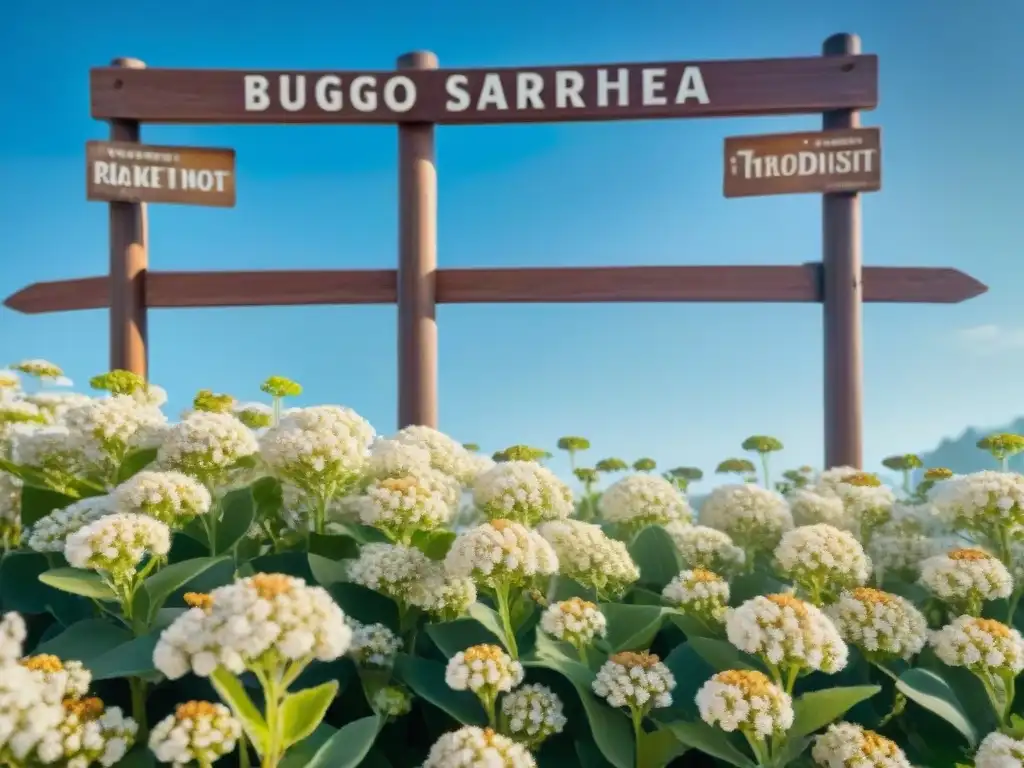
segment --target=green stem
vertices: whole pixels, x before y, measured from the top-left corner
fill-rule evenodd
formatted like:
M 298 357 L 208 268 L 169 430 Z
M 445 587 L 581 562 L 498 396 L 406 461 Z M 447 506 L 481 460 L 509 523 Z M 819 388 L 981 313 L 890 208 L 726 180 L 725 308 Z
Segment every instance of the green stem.
M 789 668 L 786 681 L 785 688 L 786 693 L 791 695 L 792 693 L 799 675 L 800 669 L 798 665 L 791 665 Z
M 148 729 L 146 709 L 146 685 L 145 681 L 137 677 L 129 677 L 128 680 L 130 688 L 132 715 L 135 720 L 138 724 L 139 730 L 137 738 L 140 743 L 145 743 L 146 733 Z
M 496 706 L 497 692 L 493 691 L 479 697 L 487 716 L 489 728 L 497 729 L 496 714 Z
M 214 501 L 210 509 L 203 519 L 207 534 L 210 556 L 216 556 L 216 544 L 218 523 L 218 519 L 221 511 L 219 501 Z
M 771 756 L 771 751 L 768 745 L 764 740 L 753 737 L 747 730 L 742 730 L 743 734 L 747 741 L 754 755 L 757 765 L 761 768 L 766 768 L 772 765 Z
M 589 660 L 586 647 L 584 646 L 577 646 L 577 650 L 578 654 L 580 660 L 583 665 L 589 667 Z
M 770 483 L 769 462 L 768 453 L 763 451 L 760 455 L 764 478 L 764 487 L 769 490 L 771 489 Z
M 643 720 L 644 716 L 643 712 L 635 707 L 631 707 L 631 716 L 633 727 L 635 746 L 635 759 L 636 767 L 640 768 L 643 764 L 641 756 L 641 746 L 644 734 L 643 725 Z
M 504 632 L 507 649 L 513 660 L 518 660 L 518 650 L 514 631 L 512 626 L 509 601 L 509 584 L 503 584 L 495 590 L 496 598 Z
M 266 705 L 266 717 L 268 728 L 268 741 L 267 748 L 261 763 L 261 768 L 276 768 L 280 759 L 281 745 L 280 700 L 282 696 L 277 680 L 264 677 L 261 681 L 263 685 Z
M 250 759 L 247 738 L 243 729 L 239 736 L 237 749 L 239 753 L 239 762 L 240 768 L 250 768 Z

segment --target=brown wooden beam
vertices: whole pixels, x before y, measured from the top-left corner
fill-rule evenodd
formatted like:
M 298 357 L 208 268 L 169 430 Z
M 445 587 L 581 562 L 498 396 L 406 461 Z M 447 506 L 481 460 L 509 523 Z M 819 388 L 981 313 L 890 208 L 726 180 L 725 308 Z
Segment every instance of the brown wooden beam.
M 444 303 L 762 302 L 766 303 L 821 302 L 821 265 L 813 263 L 794 266 L 672 266 L 439 269 L 436 274 L 436 302 Z M 329 304 L 387 304 L 396 302 L 396 270 L 377 270 L 347 270 L 192 272 L 148 272 L 146 282 L 146 305 L 151 308 L 318 305 Z M 959 303 L 986 292 L 986 285 L 956 269 L 919 267 L 864 267 L 864 301 L 875 303 Z M 30 314 L 104 308 L 110 306 L 106 276 L 31 284 L 8 297 L 3 304 L 13 310 Z

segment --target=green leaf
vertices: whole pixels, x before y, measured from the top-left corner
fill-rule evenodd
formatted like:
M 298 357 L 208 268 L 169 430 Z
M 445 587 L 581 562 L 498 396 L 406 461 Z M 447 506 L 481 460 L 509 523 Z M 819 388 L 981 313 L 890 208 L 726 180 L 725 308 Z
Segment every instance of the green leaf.
M 443 560 L 456 537 L 456 532 L 447 530 L 436 530 L 434 531 L 418 531 L 412 538 L 412 545 L 419 549 L 431 559 L 438 561 Z
M 733 579 L 730 585 L 730 605 L 737 606 L 755 596 L 779 593 L 786 590 L 788 586 L 770 574 L 763 571 L 757 571 L 753 573 L 739 575 Z
M 503 627 L 501 619 L 498 613 L 490 607 L 479 602 L 475 602 L 468 607 L 467 614 L 486 628 L 489 632 L 502 641 L 502 643 L 508 650 L 510 644 Z
M 738 649 L 729 642 L 713 638 L 701 637 L 691 637 L 687 642 L 694 651 L 717 671 L 738 670 L 748 670 L 767 671 L 759 659 Z
M 640 583 L 654 587 L 660 592 L 682 569 L 682 565 L 677 548 L 668 533 L 660 526 L 649 526 L 640 532 L 628 548 L 630 554 L 640 569 L 641 574 Z
M 756 764 L 733 744 L 726 733 L 701 721 L 694 722 L 676 722 L 670 723 L 666 726 L 676 737 L 683 744 L 698 750 L 709 756 L 714 757 L 738 768 L 757 768 Z
M 214 553 L 225 553 L 232 549 L 238 541 L 244 537 L 250 528 L 255 518 L 256 508 L 252 493 L 249 487 L 228 492 L 220 503 L 222 514 L 217 526 L 215 543 L 213 549 Z
M 108 651 L 92 660 L 89 666 L 94 681 L 126 677 L 149 677 L 154 675 L 157 671 L 153 662 L 153 655 L 159 636 L 158 631 L 131 640 Z
M 78 499 L 52 490 L 26 485 L 22 488 L 21 497 L 21 524 L 23 528 L 28 528 L 55 510 L 62 509 Z
M 794 700 L 794 723 L 788 733 L 788 738 L 795 739 L 811 735 L 823 727 L 842 717 L 845 713 L 859 703 L 872 697 L 881 690 L 880 685 L 828 688 L 806 693 Z
M 427 633 L 444 656 L 449 659 L 459 652 L 474 645 L 483 644 L 493 644 L 497 641 L 502 641 L 502 637 L 497 635 L 482 623 L 470 617 L 449 622 L 427 623 L 426 628 Z
M 419 697 L 439 708 L 464 725 L 486 726 L 486 717 L 482 707 L 475 695 L 467 691 L 454 691 L 445 683 L 445 665 L 436 662 L 399 653 L 395 665 L 395 676 L 406 685 Z
M 327 588 L 329 593 L 346 614 L 363 623 L 382 623 L 395 632 L 400 631 L 398 608 L 397 604 L 384 595 L 357 584 L 349 583 L 336 583 Z
M 240 680 L 223 668 L 218 668 L 210 677 L 210 681 L 220 698 L 231 710 L 241 723 L 246 735 L 257 751 L 262 757 L 266 752 L 269 734 L 268 727 L 263 717 L 246 692 Z
M 306 764 L 306 768 L 358 768 L 373 746 L 382 724 L 378 716 L 369 716 L 349 723 L 339 730 L 315 753 L 310 761 Z
M 316 582 L 320 585 L 325 587 L 345 581 L 348 564 L 346 560 L 333 560 L 311 552 L 308 556 L 309 567 Z M 348 541 L 352 540 L 345 537 Z
M 358 557 L 359 551 L 359 543 L 352 537 L 345 535 L 329 535 L 310 533 L 308 550 L 310 554 L 318 555 L 329 560 L 339 560 Z
M 39 575 L 39 580 L 43 583 L 65 592 L 108 602 L 118 602 L 118 597 L 97 572 L 68 567 L 52 569 Z
M 663 768 L 671 763 L 675 759 L 687 751 L 688 747 L 682 744 L 671 731 L 662 726 L 657 731 L 641 733 L 638 749 L 637 768 Z
M 172 594 L 212 567 L 220 563 L 231 562 L 229 557 L 204 557 L 180 562 L 166 566 L 146 579 L 136 596 L 144 594 L 148 597 L 148 605 L 145 613 L 147 624 L 152 622 L 157 613 Z M 136 608 L 141 606 L 133 606 L 133 616 Z
M 34 650 L 34 654 L 50 654 L 65 660 L 79 660 L 88 668 L 93 660 L 133 639 L 131 632 L 124 627 L 105 619 L 85 619 L 69 626 L 61 633 L 40 645 Z
M 138 744 L 122 758 L 116 764 L 118 768 L 153 768 L 157 765 L 154 754 L 151 752 L 146 744 Z
M 59 591 L 42 583 L 39 577 L 51 568 L 45 554 L 34 552 L 11 552 L 0 559 L 0 605 L 4 611 L 15 611 L 25 614 L 37 614 L 46 612 L 53 601 L 58 600 L 78 602 L 76 597 Z
M 282 734 L 285 750 L 312 734 L 322 721 L 328 709 L 338 693 L 339 685 L 338 681 L 330 681 L 313 688 L 309 688 L 287 695 L 282 704 L 281 714 L 282 720 Z
M 976 746 L 978 735 L 951 686 L 936 673 L 925 669 L 911 669 L 901 675 L 896 684 L 897 689 L 908 698 L 949 723 L 964 736 L 972 747 Z
M 119 467 L 116 476 L 116 483 L 121 484 L 142 470 L 155 460 L 158 452 L 156 448 L 148 448 L 134 451 L 128 454 Z
M 307 768 L 316 753 L 328 740 L 337 733 L 337 729 L 325 723 L 321 722 L 311 735 L 289 749 L 279 764 L 278 768 Z
M 659 606 L 604 603 L 599 606 L 607 621 L 607 640 L 613 652 L 627 651 L 648 650 L 662 626 L 665 616 L 671 613 L 671 609 Z

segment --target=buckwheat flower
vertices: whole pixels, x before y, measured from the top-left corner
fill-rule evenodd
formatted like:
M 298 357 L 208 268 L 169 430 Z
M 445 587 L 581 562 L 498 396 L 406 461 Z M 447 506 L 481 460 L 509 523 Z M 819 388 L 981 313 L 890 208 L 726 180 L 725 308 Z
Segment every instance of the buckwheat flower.
M 726 533 L 747 553 L 749 562 L 753 553 L 773 550 L 779 542 L 783 533 L 793 527 L 792 518 L 785 500 L 780 494 L 753 484 L 722 485 L 713 490 L 705 500 L 700 513 L 701 522 Z
M 236 675 L 248 669 L 278 674 L 281 663 L 299 664 L 299 668 L 313 660 L 332 661 L 342 656 L 350 645 L 352 634 L 342 611 L 324 588 L 308 585 L 302 579 L 281 574 L 260 573 L 218 588 L 209 594 L 209 610 L 196 607 L 179 616 L 161 635 L 154 651 L 154 665 L 171 680 L 180 677 L 189 669 L 198 676 L 207 677 L 220 665 Z
M 938 513 L 956 529 L 968 531 L 986 536 L 994 543 L 1007 539 L 1012 540 L 1024 539 L 1024 477 L 1017 473 L 988 471 L 983 471 L 952 478 L 941 483 L 932 494 L 932 501 Z
M 45 418 L 46 422 L 52 424 L 57 423 L 70 408 L 82 405 L 90 401 L 91 397 L 77 393 L 44 391 L 24 395 L 24 401 L 36 406 Z
M 461 487 L 455 479 L 431 468 L 421 468 L 415 474 L 372 480 L 359 497 L 358 504 L 360 519 L 363 524 L 377 528 L 394 540 L 408 543 L 414 532 L 435 530 L 445 524 L 455 515 L 461 494 Z
M 902 750 L 895 742 L 873 731 L 865 729 L 859 725 L 847 722 L 832 723 L 824 733 L 816 737 L 811 755 L 816 764 L 824 768 L 913 768 Z
M 859 474 L 863 471 L 854 467 L 844 466 L 840 466 L 827 469 L 818 474 L 811 487 L 816 493 L 827 495 L 838 495 L 839 487 L 847 478 Z
M 1010 597 L 1013 590 L 1013 579 L 1007 567 L 995 557 L 979 549 L 963 548 L 929 558 L 921 566 L 920 582 L 942 601 L 971 615 L 980 615 L 983 602 Z
M 730 574 L 742 569 L 746 559 L 745 550 L 736 546 L 728 534 L 713 528 L 701 525 L 687 525 L 679 523 L 671 523 L 665 526 L 677 549 L 684 567 L 689 568 L 701 568 L 723 574 Z
M 64 662 L 56 656 L 49 654 L 40 654 L 23 658 L 19 661 L 20 665 L 28 669 L 45 685 L 60 689 L 60 699 L 77 699 L 85 696 L 88 692 L 92 679 L 91 674 L 80 661 L 72 660 Z
M 39 552 L 64 552 L 66 541 L 68 537 L 82 528 L 114 512 L 115 508 L 110 495 L 84 498 L 74 502 L 62 509 L 57 509 L 37 521 L 30 529 L 27 539 L 27 545 L 31 550 Z
M 842 594 L 837 602 L 828 608 L 828 613 L 843 639 L 848 643 L 855 646 L 868 658 L 875 661 L 885 661 L 895 659 L 910 659 L 921 651 L 927 641 L 928 629 L 925 617 L 911 602 L 900 596 L 867 587 L 859 587 Z
M 21 615 L 15 612 L 9 612 L 0 616 L 0 665 L 5 668 L 18 660 L 22 654 L 23 645 L 27 635 L 26 625 Z
M 795 525 L 801 526 L 825 523 L 842 529 L 848 525 L 848 520 L 843 502 L 837 495 L 817 493 L 813 490 L 805 488 L 797 488 L 786 495 Z
M 143 387 L 136 389 L 129 395 L 141 405 L 159 408 L 166 404 L 168 400 L 168 396 L 167 392 L 163 387 L 150 383 L 146 383 Z
M 209 513 L 212 502 L 211 495 L 208 489 L 194 478 L 177 471 L 150 471 L 145 470 L 136 474 L 111 492 L 112 501 L 119 511 L 144 515 L 154 518 L 174 528 L 181 528 L 194 518 Z
M 797 527 L 785 533 L 774 553 L 775 559 L 779 572 L 806 591 L 812 602 L 818 605 L 829 601 L 842 589 L 861 585 L 866 583 L 871 573 L 871 564 L 861 545 L 853 535 L 830 525 L 822 523 Z
M 700 688 L 695 698 L 701 718 L 706 723 L 729 733 L 740 731 L 756 745 L 775 736 L 780 736 L 789 730 L 795 720 L 791 697 L 764 674 L 753 670 L 728 670 L 716 674 Z
M 375 711 L 387 717 L 394 718 L 403 716 L 411 711 L 412 703 L 412 697 L 409 692 L 400 687 L 391 685 L 380 688 L 374 695 L 372 704 Z
M 888 533 L 888 526 L 881 528 L 879 533 L 873 536 L 867 548 L 874 566 L 876 579 L 880 582 L 886 578 L 891 577 L 909 582 L 917 580 L 920 574 L 922 563 L 937 553 L 939 542 L 925 533 L 909 532 Z
M 1018 631 L 996 620 L 965 616 L 959 617 L 932 634 L 929 641 L 939 659 L 949 666 L 964 667 L 983 678 L 1007 674 L 1017 675 L 1024 671 L 1024 640 Z
M 718 575 L 705 569 L 695 569 L 681 571 L 662 591 L 662 598 L 685 613 L 694 616 L 705 622 L 717 624 L 723 621 L 727 608 L 730 594 L 728 582 Z
M 5 398 L 0 400 L 0 436 L 8 439 L 16 426 L 38 426 L 46 423 L 46 415 L 35 405 L 22 399 L 13 399 Z
M 1024 740 L 1016 739 L 998 731 L 994 731 L 986 736 L 982 741 L 974 758 L 974 768 L 1019 768 L 1024 765 Z
M 420 444 L 393 439 L 379 438 L 371 444 L 367 467 L 367 472 L 371 477 L 380 479 L 392 477 L 402 477 L 417 473 L 425 469 L 432 469 L 431 454 L 427 448 Z
M 19 478 L 4 472 L 0 471 L 0 551 L 10 546 L 16 546 L 20 539 L 21 531 L 21 492 L 23 484 Z
M 204 701 L 191 701 L 178 705 L 174 713 L 161 720 L 153 729 L 149 738 L 149 747 L 159 762 L 172 764 L 176 768 L 183 768 L 193 762 L 206 767 L 233 751 L 241 735 L 241 725 L 228 708 L 221 704 Z
M 123 588 L 131 584 L 136 575 L 136 569 L 147 554 L 158 559 L 166 557 L 170 548 L 170 531 L 167 525 L 155 519 L 141 515 L 114 513 L 100 518 L 84 526 L 68 536 L 65 544 L 64 555 L 72 567 L 99 571 L 108 574 L 114 585 Z
M 403 643 L 386 625 L 380 623 L 364 624 L 349 620 L 352 631 L 352 639 L 347 653 L 359 666 L 368 668 L 389 669 L 393 666 L 396 655 L 402 647 Z
M 646 716 L 652 709 L 672 706 L 671 692 L 677 684 L 671 672 L 656 655 L 645 652 L 623 652 L 612 655 L 600 668 L 592 685 L 594 692 L 599 696 L 606 699 L 610 706 L 617 708 L 625 707 Z
M 848 662 L 848 649 L 831 620 L 816 607 L 790 595 L 776 594 L 754 597 L 729 612 L 726 619 L 726 630 L 728 641 L 742 651 L 759 656 L 774 670 L 786 675 L 787 693 L 798 675 L 805 672 L 818 671 L 832 674 L 843 669 Z
M 672 483 L 660 476 L 644 473 L 639 473 L 622 478 L 610 486 L 600 497 L 598 505 L 602 519 L 609 523 L 621 524 L 634 532 L 650 525 L 662 525 L 675 521 L 692 521 L 693 514 L 686 499 Z
M 561 699 L 545 685 L 529 684 L 520 687 L 502 698 L 502 714 L 506 726 L 505 731 L 514 739 L 534 750 L 549 737 L 562 731 L 567 723 Z
M 65 699 L 63 703 L 64 717 L 59 726 L 45 737 L 36 748 L 35 756 L 38 763 L 63 765 L 69 768 L 84 768 L 97 763 L 102 766 L 113 766 L 119 764 L 135 740 L 139 725 L 131 718 L 125 716 L 119 707 L 107 708 L 101 700 L 96 698 Z
M 538 533 L 518 523 L 498 519 L 487 522 L 461 534 L 454 541 L 445 558 L 445 569 L 453 576 L 470 578 L 491 590 L 509 586 L 524 586 L 539 576 L 550 576 L 558 571 L 558 559 L 552 546 Z
M 253 402 L 246 403 L 237 403 L 233 406 L 232 411 L 236 418 L 252 430 L 256 431 L 268 428 L 273 424 L 273 409 L 263 403 Z
M 472 459 L 473 454 L 449 436 L 432 428 L 419 425 L 413 425 L 404 428 L 392 436 L 393 440 L 422 447 L 429 453 L 431 466 L 435 469 L 456 478 L 464 485 L 469 484 L 475 478 L 477 463 Z
M 554 639 L 568 643 L 581 651 L 592 645 L 595 639 L 605 637 L 607 629 L 607 620 L 596 604 L 576 597 L 549 605 L 544 611 L 540 621 L 540 629 Z
M 88 467 L 78 450 L 69 429 L 61 424 L 36 428 L 18 428 L 10 430 L 9 437 L 11 459 L 18 465 L 42 471 L 55 486 L 71 485 L 77 475 L 87 472 Z
M 471 691 L 479 698 L 488 716 L 489 723 L 493 725 L 495 720 L 495 703 L 500 693 L 508 693 L 522 682 L 524 675 L 523 666 L 512 658 L 498 645 L 483 644 L 473 646 L 457 653 L 449 661 L 446 668 L 445 681 L 450 688 L 457 691 Z
M 155 466 L 165 470 L 179 471 L 198 480 L 215 493 L 231 483 L 235 467 L 240 461 L 256 457 L 259 445 L 251 430 L 231 414 L 199 411 L 171 427 L 159 449 Z
M 433 619 L 439 621 L 451 621 L 464 615 L 477 598 L 477 591 L 475 583 L 471 578 L 454 576 L 446 570 L 443 563 L 428 559 L 420 579 L 409 590 L 410 604 L 418 607 L 430 614 Z
M 533 461 L 509 461 L 498 463 L 492 468 L 476 477 L 473 487 L 473 497 L 475 505 L 488 519 L 506 519 L 529 526 L 549 520 L 568 518 L 574 510 L 573 492 L 552 471 Z
M 895 502 L 895 496 L 891 489 L 883 485 L 875 475 L 861 472 L 844 477 L 842 481 L 836 485 L 835 492 L 842 499 L 851 529 L 856 531 L 863 544 L 868 544 L 875 530 L 890 520 Z
M 583 586 L 594 589 L 601 596 L 613 597 L 619 595 L 640 578 L 640 572 L 623 542 L 610 538 L 598 525 L 571 519 L 543 523 L 537 531 L 552 547 L 558 559 L 559 573 Z
M 361 546 L 358 558 L 349 562 L 347 572 L 347 580 L 385 595 L 401 605 L 410 605 L 414 604 L 411 594 L 416 588 L 430 564 L 429 558 L 419 549 L 401 545 L 376 542 Z
M 167 428 L 166 417 L 157 407 L 142 405 L 129 395 L 115 395 L 110 397 L 89 400 L 81 405 L 69 408 L 63 416 L 63 425 L 69 431 L 69 443 L 87 468 L 104 477 L 112 477 L 130 452 L 140 449 L 156 447 Z
M 491 728 L 483 729 L 473 726 L 465 726 L 456 731 L 444 734 L 433 745 L 422 768 L 536 768 L 536 762 L 525 746 L 497 733 Z

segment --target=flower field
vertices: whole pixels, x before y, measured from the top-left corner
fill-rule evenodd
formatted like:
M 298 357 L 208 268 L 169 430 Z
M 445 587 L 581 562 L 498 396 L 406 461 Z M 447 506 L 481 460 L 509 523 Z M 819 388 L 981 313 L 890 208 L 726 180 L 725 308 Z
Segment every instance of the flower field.
M 694 512 L 686 494 L 703 473 L 690 466 L 659 472 L 655 460 L 606 458 L 583 466 L 590 444 L 582 437 L 561 438 L 575 477 L 568 485 L 545 466 L 546 450 L 514 445 L 489 457 L 432 429 L 412 426 L 383 438 L 357 413 L 341 406 L 285 407 L 300 385 L 278 376 L 264 381 L 265 405 L 203 390 L 178 420 L 167 418 L 164 391 L 123 370 L 94 377 L 91 396 L 68 392 L 57 365 L 30 359 L 0 374 L 0 766 L 230 766 L 298 768 L 522 768 L 699 766 L 865 768 L 1024 767 L 1024 701 L 1014 695 L 1024 659 L 1018 604 L 1024 591 L 1024 477 L 1005 471 L 1006 457 L 1024 450 L 1024 437 L 994 434 L 978 445 L 993 456 L 993 470 L 960 477 L 907 454 L 883 462 L 904 481 L 892 489 L 870 473 L 849 468 L 770 470 L 783 445 L 773 437 L 753 436 L 739 446 L 753 458 L 727 458 L 715 470 L 736 480 L 713 489 Z

